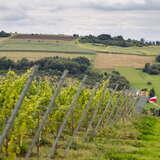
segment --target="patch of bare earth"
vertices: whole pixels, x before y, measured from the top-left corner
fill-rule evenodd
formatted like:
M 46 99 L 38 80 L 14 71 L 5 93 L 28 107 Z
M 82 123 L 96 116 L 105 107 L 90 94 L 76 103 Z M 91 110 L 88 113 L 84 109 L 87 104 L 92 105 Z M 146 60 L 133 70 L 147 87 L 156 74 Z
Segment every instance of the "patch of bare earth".
M 95 68 L 100 69 L 111 69 L 119 67 L 129 67 L 140 68 L 144 67 L 145 63 L 152 63 L 154 61 L 154 57 L 148 56 L 129 55 L 121 54 L 111 54 L 101 53 L 97 53 L 95 61 Z

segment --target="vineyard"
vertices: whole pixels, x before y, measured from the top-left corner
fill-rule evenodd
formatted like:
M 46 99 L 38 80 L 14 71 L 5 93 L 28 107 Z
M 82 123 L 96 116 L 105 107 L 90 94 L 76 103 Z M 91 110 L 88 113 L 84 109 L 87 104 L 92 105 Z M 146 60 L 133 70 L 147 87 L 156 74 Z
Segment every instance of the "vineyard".
M 33 69 L 28 71 L 22 75 L 17 75 L 14 71 L 9 71 L 6 76 L 1 76 L 0 79 L 0 152 L 0 159 L 4 160 L 25 159 L 64 159 L 69 155 L 71 160 L 72 158 L 70 152 L 73 150 L 78 150 L 77 145 L 89 142 L 107 127 L 111 128 L 121 121 L 124 123 L 133 118 L 138 106 L 138 112 L 143 105 L 140 97 L 136 97 L 136 90 L 132 88 L 124 88 L 118 92 L 118 87 L 117 83 L 112 89 L 108 87 L 109 79 L 101 83 L 97 83 L 92 88 L 86 85 L 87 79 L 85 75 L 81 82 L 76 82 L 73 84 L 68 83 L 66 79 L 68 71 L 64 71 L 64 73 L 56 83 L 47 79 L 39 77 L 36 75 L 38 68 L 34 67 Z M 47 150 L 43 149 L 47 147 Z

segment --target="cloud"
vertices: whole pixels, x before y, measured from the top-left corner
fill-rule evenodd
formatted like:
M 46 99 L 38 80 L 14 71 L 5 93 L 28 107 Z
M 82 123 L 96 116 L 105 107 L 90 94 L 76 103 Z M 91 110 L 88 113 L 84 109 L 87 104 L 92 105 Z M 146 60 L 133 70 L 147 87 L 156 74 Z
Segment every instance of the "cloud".
M 27 18 L 30 13 L 36 11 L 43 12 L 41 13 L 49 12 L 51 13 L 56 12 L 60 12 L 67 9 L 73 9 L 78 8 L 82 10 L 85 9 L 101 10 L 105 11 L 116 10 L 160 10 L 160 1 L 158 0 L 77 0 L 68 0 L 70 1 L 62 0 L 12 0 L 0 0 L 0 19 L 7 20 L 19 20 L 26 17 Z
M 96 9 L 99 10 L 107 10 L 105 11 L 110 10 L 160 10 L 160 1 L 156 0 L 88 0 L 86 3 L 86 5 L 90 8 Z
M 73 34 L 71 33 L 88 34 L 95 34 L 106 33 L 125 34 L 131 36 L 136 36 L 136 33 L 141 33 L 141 37 L 144 29 L 145 35 L 150 33 L 150 37 L 154 36 L 159 38 L 160 29 L 160 20 L 159 16 L 160 6 L 160 0 L 67 0 L 4 0 L 0 0 L 0 29 L 5 29 L 9 31 L 14 31 L 30 33 L 66 33 Z M 143 15 L 138 13 L 137 12 L 143 12 Z M 135 10 L 136 12 L 129 12 Z M 118 11 L 116 12 L 109 12 L 111 11 Z M 118 12 L 123 12 L 123 14 Z

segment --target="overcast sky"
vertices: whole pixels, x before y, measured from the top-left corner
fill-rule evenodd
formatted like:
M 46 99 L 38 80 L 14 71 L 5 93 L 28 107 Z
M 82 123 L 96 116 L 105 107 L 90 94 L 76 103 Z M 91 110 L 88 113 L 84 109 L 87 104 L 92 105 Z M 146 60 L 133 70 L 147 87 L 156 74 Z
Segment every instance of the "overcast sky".
M 108 33 L 114 35 L 122 35 L 126 37 L 129 37 L 138 39 L 142 37 L 149 40 L 160 40 L 160 0 L 0 0 L 0 30 L 5 30 L 10 32 L 33 33 L 43 33 L 60 34 L 58 33 L 67 34 L 71 34 L 75 33 L 83 35 L 88 34 L 95 34 Z

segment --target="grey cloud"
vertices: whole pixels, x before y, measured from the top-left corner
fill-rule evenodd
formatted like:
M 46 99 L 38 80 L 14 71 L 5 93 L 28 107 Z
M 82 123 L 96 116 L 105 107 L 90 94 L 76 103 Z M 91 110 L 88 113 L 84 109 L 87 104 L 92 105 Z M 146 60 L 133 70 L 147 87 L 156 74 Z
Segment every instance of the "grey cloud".
M 121 34 L 125 35 L 129 37 L 141 37 L 153 39 L 160 39 L 159 35 L 160 31 L 160 19 L 158 15 L 160 14 L 160 0 L 67 0 L 4 0 L 0 0 L 0 28 L 5 30 L 22 32 L 29 33 L 35 32 L 40 33 L 62 33 L 71 34 L 76 33 L 83 34 L 95 34 L 108 33 L 118 35 L 116 34 Z M 116 12 L 109 12 L 111 11 L 118 11 Z M 128 11 L 132 10 L 132 12 Z M 155 10 L 157 11 L 150 11 Z
M 89 8 L 93 8 L 94 9 L 107 11 L 107 10 L 111 11 L 111 10 L 115 11 L 113 10 L 160 10 L 160 1 L 158 0 L 114 0 L 116 1 L 107 0 L 109 1 L 105 0 L 88 0 L 90 1 L 86 2 L 86 6 Z

